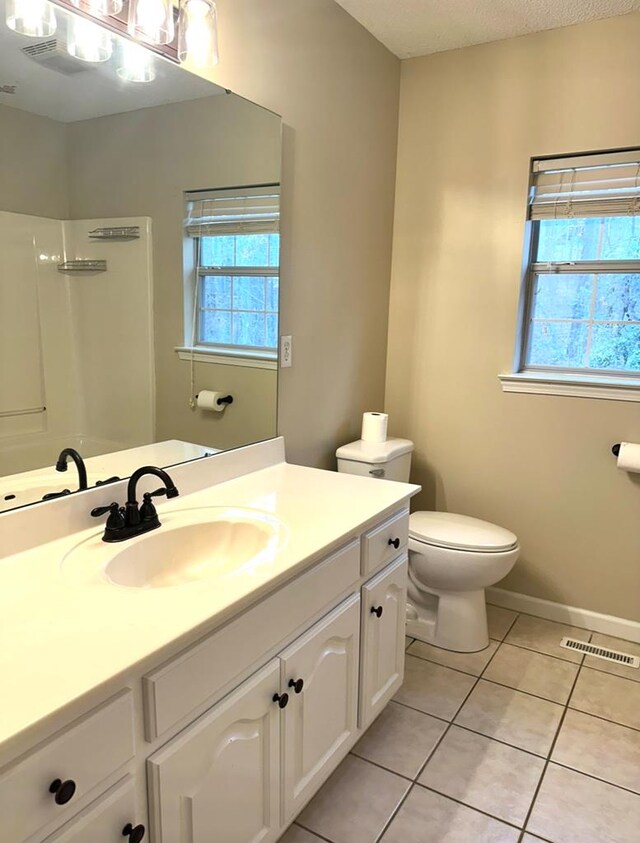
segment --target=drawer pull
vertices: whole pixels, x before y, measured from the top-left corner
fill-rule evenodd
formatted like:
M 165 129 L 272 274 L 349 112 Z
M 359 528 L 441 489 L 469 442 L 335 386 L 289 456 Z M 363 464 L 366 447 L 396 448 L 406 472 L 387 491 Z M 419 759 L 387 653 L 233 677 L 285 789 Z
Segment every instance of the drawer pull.
M 76 790 L 76 783 L 72 780 L 63 781 L 60 779 L 56 779 L 50 784 L 49 791 L 50 793 L 55 794 L 54 800 L 57 805 L 66 805 L 73 797 Z
M 399 537 L 394 539 L 389 539 L 388 544 L 390 545 L 388 546 L 393 546 L 396 550 L 399 549 L 400 545 L 400 541 Z
M 295 694 L 300 694 L 304 687 L 304 682 L 302 678 L 297 680 L 291 679 L 288 684 L 288 687 L 293 688 Z
M 372 605 L 371 610 L 371 614 L 375 614 L 379 619 L 382 615 L 383 613 L 383 608 L 382 606 L 374 607 Z
M 284 709 L 288 704 L 289 700 L 289 696 L 287 693 L 279 694 L 277 693 L 273 695 L 273 702 L 277 702 L 280 709 Z
M 141 824 L 134 827 L 130 822 L 122 829 L 122 836 L 129 838 L 129 843 L 140 843 L 143 839 L 145 835 L 145 826 Z

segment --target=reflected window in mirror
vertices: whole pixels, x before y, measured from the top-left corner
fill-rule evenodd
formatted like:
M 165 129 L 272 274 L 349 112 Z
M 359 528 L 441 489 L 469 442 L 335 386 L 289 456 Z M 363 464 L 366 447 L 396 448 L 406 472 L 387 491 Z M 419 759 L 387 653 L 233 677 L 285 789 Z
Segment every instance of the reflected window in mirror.
M 185 265 L 194 267 L 186 275 L 188 311 L 185 315 L 185 345 L 241 357 L 262 357 L 274 360 L 277 353 L 278 329 L 280 232 L 279 185 L 266 185 L 257 187 L 189 192 L 186 197 L 187 206 L 185 247 L 188 253 Z

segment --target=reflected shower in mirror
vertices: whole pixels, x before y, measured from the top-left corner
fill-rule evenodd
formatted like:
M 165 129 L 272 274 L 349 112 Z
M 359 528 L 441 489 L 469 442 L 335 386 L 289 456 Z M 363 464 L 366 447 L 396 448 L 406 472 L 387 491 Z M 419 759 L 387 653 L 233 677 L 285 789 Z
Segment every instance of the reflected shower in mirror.
M 165 466 L 276 436 L 279 285 L 281 118 L 189 72 L 106 31 L 108 59 L 89 62 L 68 50 L 75 16 L 54 5 L 56 32 L 47 38 L 21 35 L 5 25 L 5 0 L 0 0 L 0 407 L 0 511 L 74 492 L 82 487 L 126 477 L 143 462 Z M 78 457 L 86 464 L 86 485 Z

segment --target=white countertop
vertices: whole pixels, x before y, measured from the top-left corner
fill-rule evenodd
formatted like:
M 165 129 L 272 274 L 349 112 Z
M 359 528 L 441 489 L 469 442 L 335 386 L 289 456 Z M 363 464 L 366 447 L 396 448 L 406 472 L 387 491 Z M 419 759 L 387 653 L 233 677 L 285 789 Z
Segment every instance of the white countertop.
M 169 526 L 171 513 L 201 507 L 246 507 L 271 513 L 285 525 L 283 540 L 276 554 L 242 575 L 211 579 L 167 588 L 147 589 L 131 588 L 109 584 L 99 570 L 105 555 L 101 524 L 0 559 L 0 746 L 105 682 L 130 669 L 183 636 L 204 634 L 295 575 L 324 551 L 375 518 L 378 513 L 406 502 L 420 487 L 290 465 L 283 462 L 161 504 L 158 509 L 162 521 Z M 71 578 L 62 563 L 66 555 L 84 541 L 87 561 L 87 576 Z M 109 547 L 122 548 L 127 542 Z

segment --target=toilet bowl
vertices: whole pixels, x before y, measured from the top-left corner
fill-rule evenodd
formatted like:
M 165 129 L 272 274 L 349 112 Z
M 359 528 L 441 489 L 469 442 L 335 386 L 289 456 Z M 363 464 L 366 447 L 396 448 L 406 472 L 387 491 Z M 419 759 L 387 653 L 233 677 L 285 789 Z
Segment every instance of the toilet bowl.
M 407 598 L 407 635 L 442 648 L 462 652 L 474 652 L 486 648 L 489 643 L 484 589 L 500 581 L 513 567 L 519 555 L 518 537 L 506 529 L 477 519 L 451 513 L 431 512 L 416 512 L 410 516 L 409 537 L 409 578 Z
M 442 648 L 462 652 L 474 652 L 486 648 L 489 643 L 484 589 L 497 583 L 512 569 L 519 555 L 518 539 L 512 532 L 490 523 L 466 516 L 449 513 L 421 511 L 410 515 L 409 540 L 409 571 L 406 631 L 409 636 Z M 389 439 L 381 443 L 358 441 L 343 446 L 336 451 L 338 471 L 376 478 L 408 482 L 413 444 L 409 439 Z

